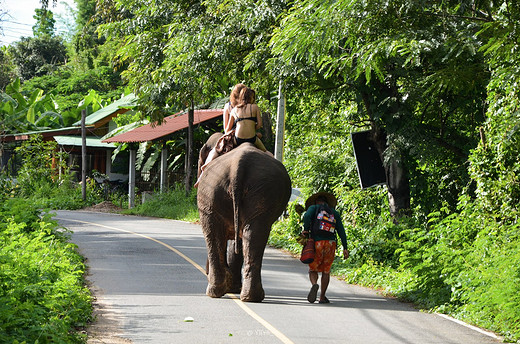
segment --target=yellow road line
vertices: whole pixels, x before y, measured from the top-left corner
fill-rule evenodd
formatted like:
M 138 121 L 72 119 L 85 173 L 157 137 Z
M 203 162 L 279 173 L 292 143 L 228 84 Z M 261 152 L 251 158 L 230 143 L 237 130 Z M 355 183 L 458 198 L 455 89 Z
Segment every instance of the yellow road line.
M 127 230 L 90 222 L 72 219 L 68 219 L 56 217 L 55 218 L 59 220 L 72 221 L 82 223 L 114 230 L 123 232 L 135 235 L 155 242 L 163 246 L 172 251 L 184 259 L 206 276 L 206 271 L 201 266 L 181 252 L 175 248 L 161 241 L 151 237 L 142 234 Z M 234 294 L 228 293 L 227 295 L 232 299 L 248 314 L 262 325 L 285 344 L 292 344 L 293 342 L 268 322 L 256 313 L 243 302 Z
M 227 295 L 233 299 L 240 307 L 254 319 L 264 326 L 268 330 L 285 344 L 293 343 L 292 341 L 268 322 L 261 317 L 257 314 L 243 302 L 234 294 L 228 293 Z

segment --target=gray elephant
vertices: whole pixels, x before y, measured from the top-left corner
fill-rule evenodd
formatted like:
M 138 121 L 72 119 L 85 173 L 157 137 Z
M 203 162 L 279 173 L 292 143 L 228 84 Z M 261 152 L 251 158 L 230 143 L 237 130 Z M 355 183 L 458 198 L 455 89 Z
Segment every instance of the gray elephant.
M 208 285 L 206 294 L 212 297 L 222 297 L 226 292 L 240 293 L 241 301 L 261 302 L 265 296 L 261 280 L 262 259 L 272 225 L 284 211 L 291 195 L 291 182 L 287 172 L 282 163 L 247 142 L 212 161 L 206 167 L 199 180 L 197 198 L 200 220 L 208 251 Z M 219 135 L 214 135 L 201 150 L 199 158 L 199 167 L 216 141 Z

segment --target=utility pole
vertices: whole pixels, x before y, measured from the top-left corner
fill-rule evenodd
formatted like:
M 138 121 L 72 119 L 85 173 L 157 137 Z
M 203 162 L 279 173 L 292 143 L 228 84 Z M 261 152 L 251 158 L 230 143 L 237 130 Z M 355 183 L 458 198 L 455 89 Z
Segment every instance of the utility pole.
M 86 199 L 86 166 L 87 162 L 86 155 L 86 128 L 85 121 L 86 115 L 86 111 L 85 109 L 81 111 L 81 126 L 82 148 L 82 164 L 81 168 L 82 174 L 81 178 L 82 184 L 82 200 L 85 201 Z
M 185 184 L 185 190 L 186 196 L 190 196 L 189 195 L 191 188 L 192 160 L 193 162 L 193 133 L 194 111 L 194 104 L 192 98 L 188 112 L 188 129 L 186 147 L 186 153 L 187 157 L 186 161 L 185 172 L 186 177 Z
M 285 120 L 286 106 L 284 90 L 283 89 L 283 81 L 280 81 L 279 86 L 277 113 L 276 137 L 275 140 L 275 158 L 281 162 L 283 162 L 283 146 L 284 142 Z

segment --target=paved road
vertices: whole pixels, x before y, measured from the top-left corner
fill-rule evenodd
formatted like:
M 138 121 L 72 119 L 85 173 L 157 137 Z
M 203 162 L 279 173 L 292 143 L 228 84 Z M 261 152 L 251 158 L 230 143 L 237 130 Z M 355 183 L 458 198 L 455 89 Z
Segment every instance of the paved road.
M 62 225 L 73 231 L 72 241 L 78 245 L 90 268 L 88 279 L 97 298 L 100 326 L 94 328 L 90 343 L 319 343 L 418 343 L 467 344 L 499 343 L 497 339 L 437 315 L 420 312 L 408 305 L 380 296 L 372 290 L 350 285 L 335 279 L 331 280 L 328 293 L 331 304 L 309 304 L 306 299 L 310 284 L 305 266 L 296 259 L 275 249 L 267 248 L 263 264 L 262 276 L 266 297 L 263 303 L 243 303 L 237 299 L 238 295 L 228 294 L 219 300 L 205 296 L 206 280 L 203 268 L 206 261 L 206 250 L 200 226 L 177 221 L 81 211 L 58 211 L 56 217 Z

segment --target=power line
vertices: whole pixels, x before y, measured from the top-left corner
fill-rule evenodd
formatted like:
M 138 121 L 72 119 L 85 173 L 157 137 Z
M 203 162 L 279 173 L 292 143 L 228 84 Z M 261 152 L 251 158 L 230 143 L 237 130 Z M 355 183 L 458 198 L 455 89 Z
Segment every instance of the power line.
M 33 30 L 31 29 L 19 28 L 5 27 L 1 29 L 1 30 L 13 33 L 20 34 L 32 34 Z M 63 28 L 56 28 L 55 27 L 54 32 L 59 34 L 64 33 L 69 33 L 70 30 L 67 30 Z
M 29 24 L 17 22 L 6 20 L 4 21 L 0 21 L 1 22 L 6 23 L 10 23 L 20 25 L 27 26 L 31 26 L 33 25 Z
M 5 35 L 1 35 L 0 38 L 1 40 L 1 37 L 16 38 L 20 38 L 20 36 L 19 36 L 4 34 Z
M 6 27 L 2 29 L 3 31 L 12 32 L 19 34 L 23 34 L 27 32 L 30 33 L 32 33 L 32 30 L 27 29 L 27 30 L 14 29 L 12 28 Z

